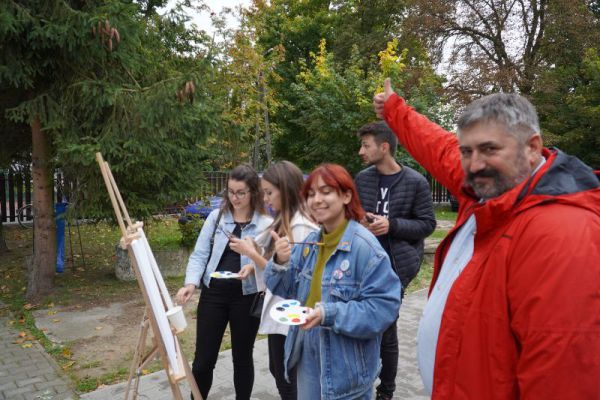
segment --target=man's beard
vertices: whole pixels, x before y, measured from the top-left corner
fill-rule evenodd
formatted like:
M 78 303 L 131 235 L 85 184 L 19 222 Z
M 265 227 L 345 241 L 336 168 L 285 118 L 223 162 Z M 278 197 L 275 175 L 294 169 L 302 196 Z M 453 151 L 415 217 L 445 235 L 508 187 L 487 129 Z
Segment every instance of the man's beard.
M 380 155 L 379 157 L 374 157 L 373 159 L 367 160 L 364 158 L 363 157 L 362 160 L 363 165 L 370 166 L 374 166 L 378 164 L 384 157 Z
M 466 182 L 474 191 L 478 198 L 485 200 L 497 197 L 520 184 L 525 179 L 531 175 L 531 169 L 527 162 L 526 162 L 524 154 L 520 153 L 516 161 L 519 166 L 517 174 L 513 176 L 502 175 L 498 170 L 490 167 L 475 173 L 467 172 Z M 493 179 L 492 183 L 477 184 L 474 179 L 478 177 L 492 178 Z

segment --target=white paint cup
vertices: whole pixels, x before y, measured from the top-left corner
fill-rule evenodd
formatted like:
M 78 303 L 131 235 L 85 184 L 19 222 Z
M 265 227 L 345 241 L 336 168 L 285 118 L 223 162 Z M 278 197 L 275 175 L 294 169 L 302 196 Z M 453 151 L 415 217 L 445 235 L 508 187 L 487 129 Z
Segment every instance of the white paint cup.
M 178 305 L 179 306 L 175 306 L 167 311 L 166 314 L 171 324 L 177 332 L 182 332 L 187 327 L 187 323 L 182 307 Z

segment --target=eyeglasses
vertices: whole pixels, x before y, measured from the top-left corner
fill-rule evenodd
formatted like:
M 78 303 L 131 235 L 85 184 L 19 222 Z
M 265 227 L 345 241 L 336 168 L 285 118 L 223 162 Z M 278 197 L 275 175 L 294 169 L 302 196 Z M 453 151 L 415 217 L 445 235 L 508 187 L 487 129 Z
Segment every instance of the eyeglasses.
M 246 195 L 251 191 L 244 191 L 240 190 L 235 192 L 230 190 L 227 190 L 227 194 L 229 198 L 235 197 L 239 199 L 242 199 L 246 197 Z

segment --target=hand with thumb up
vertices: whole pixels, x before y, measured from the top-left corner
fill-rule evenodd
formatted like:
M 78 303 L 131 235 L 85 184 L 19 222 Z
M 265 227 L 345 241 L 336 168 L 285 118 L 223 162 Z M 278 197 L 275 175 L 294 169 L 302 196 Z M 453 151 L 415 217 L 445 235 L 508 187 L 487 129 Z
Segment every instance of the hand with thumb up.
M 288 262 L 290 258 L 292 248 L 290 242 L 286 236 L 280 237 L 275 231 L 271 231 L 271 236 L 274 242 L 274 261 L 279 264 L 284 264 Z
M 375 113 L 378 117 L 383 119 L 384 107 L 385 103 L 388 99 L 394 92 L 391 86 L 390 78 L 386 78 L 384 81 L 384 92 L 376 94 L 373 99 L 373 105 Z

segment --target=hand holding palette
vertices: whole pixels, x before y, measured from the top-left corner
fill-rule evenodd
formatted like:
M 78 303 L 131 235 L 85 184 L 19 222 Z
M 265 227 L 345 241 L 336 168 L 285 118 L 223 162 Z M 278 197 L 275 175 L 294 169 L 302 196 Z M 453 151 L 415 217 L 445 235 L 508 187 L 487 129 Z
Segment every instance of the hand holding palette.
M 305 323 L 307 315 L 313 310 L 308 307 L 301 306 L 299 301 L 295 300 L 283 300 L 273 305 L 269 311 L 270 317 L 277 322 L 287 325 L 301 325 Z
M 216 271 L 210 274 L 210 278 L 224 279 L 239 278 L 240 275 L 238 273 L 234 273 L 229 271 Z

